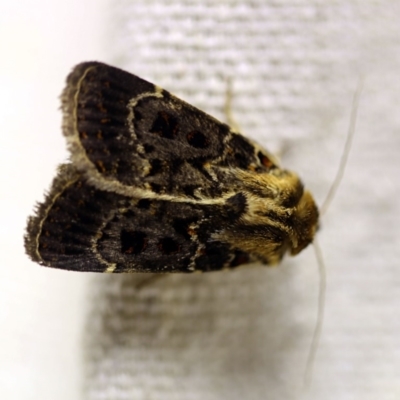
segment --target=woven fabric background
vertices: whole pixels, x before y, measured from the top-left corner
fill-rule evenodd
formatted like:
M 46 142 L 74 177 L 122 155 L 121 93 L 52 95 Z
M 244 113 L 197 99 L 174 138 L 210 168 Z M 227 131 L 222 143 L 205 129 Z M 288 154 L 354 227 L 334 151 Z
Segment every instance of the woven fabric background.
M 47 399 L 123 400 L 265 400 L 296 399 L 335 400 L 394 400 L 400 398 L 400 306 L 400 156 L 400 52 L 400 0 L 255 0 L 249 1 L 227 0 L 70 0 L 66 2 L 20 0 L 0 4 L 0 47 L 3 57 L 0 66 L 0 173 L 1 177 L 0 282 L 0 398 L 15 400 Z M 223 111 L 228 78 L 233 84 L 232 114 L 243 132 L 273 152 L 281 152 L 284 167 L 297 171 L 320 205 L 332 182 L 342 153 L 355 89 L 360 76 L 365 78 L 357 122 L 356 134 L 344 179 L 329 212 L 322 218 L 318 239 L 325 258 L 328 276 L 325 319 L 310 390 L 302 390 L 302 381 L 317 311 L 318 282 L 317 265 L 312 246 L 274 269 L 257 265 L 232 272 L 168 276 L 148 281 L 149 275 L 90 275 L 43 268 L 31 262 L 24 253 L 22 239 L 27 216 L 49 186 L 56 167 L 68 157 L 61 127 L 58 96 L 74 63 L 92 59 L 108 62 L 152 81 L 220 119 L 227 120 Z
M 400 370 L 399 339 L 400 323 L 395 317 L 399 305 L 398 286 L 399 233 L 395 221 L 399 222 L 399 206 L 392 196 L 399 191 L 399 116 L 400 82 L 398 76 L 400 53 L 398 16 L 400 11 L 399 2 L 315 1 L 184 1 L 122 1 L 115 2 L 110 19 L 110 46 L 112 62 L 165 88 L 222 120 L 227 78 L 233 81 L 233 114 L 244 132 L 270 149 L 282 151 L 284 165 L 299 172 L 320 203 L 331 183 L 341 156 L 356 86 L 361 75 L 366 77 L 358 119 L 357 133 L 345 179 L 329 213 L 323 220 L 320 238 L 327 265 L 329 283 L 325 324 L 317 358 L 309 399 L 394 399 L 400 395 L 400 386 L 396 378 Z M 295 259 L 287 259 L 277 270 L 260 267 L 204 275 L 163 277 L 136 290 L 136 285 L 147 277 L 137 276 L 101 276 L 93 281 L 93 306 L 86 323 L 87 397 L 91 399 L 290 399 L 302 396 L 302 379 L 316 314 L 318 281 L 315 257 L 311 248 Z

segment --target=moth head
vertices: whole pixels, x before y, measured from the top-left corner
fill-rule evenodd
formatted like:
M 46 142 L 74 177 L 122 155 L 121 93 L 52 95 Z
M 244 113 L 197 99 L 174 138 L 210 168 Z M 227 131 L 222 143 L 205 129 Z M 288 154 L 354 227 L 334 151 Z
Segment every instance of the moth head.
M 319 213 L 315 202 L 309 191 L 305 191 L 299 200 L 299 201 L 294 210 L 292 218 L 293 228 L 293 234 L 291 240 L 291 248 L 290 250 L 292 255 L 296 255 L 300 252 L 312 242 L 318 228 Z
M 318 227 L 319 212 L 315 202 L 310 192 L 304 190 L 303 184 L 297 175 L 293 172 L 276 168 L 268 173 L 262 174 L 246 174 L 242 173 L 241 178 L 246 189 L 240 198 L 244 205 L 238 212 L 242 212 L 233 229 L 225 229 L 222 234 L 223 240 L 231 243 L 243 251 L 256 255 L 267 264 L 273 265 L 279 263 L 287 251 L 294 256 L 300 252 L 312 242 Z M 239 199 L 238 194 L 228 200 L 231 208 L 237 203 L 232 201 Z
M 276 169 L 272 172 L 273 180 L 269 177 L 269 187 L 274 188 L 272 192 L 275 192 L 276 207 L 275 211 L 281 207 L 281 212 L 276 215 L 287 215 L 287 219 L 284 218 L 280 219 L 282 229 L 286 231 L 287 235 L 286 249 L 289 250 L 291 255 L 295 255 L 299 253 L 313 241 L 316 232 L 318 228 L 319 212 L 316 204 L 310 192 L 305 190 L 303 185 L 297 174 L 287 170 Z M 283 245 L 282 249 L 286 248 Z

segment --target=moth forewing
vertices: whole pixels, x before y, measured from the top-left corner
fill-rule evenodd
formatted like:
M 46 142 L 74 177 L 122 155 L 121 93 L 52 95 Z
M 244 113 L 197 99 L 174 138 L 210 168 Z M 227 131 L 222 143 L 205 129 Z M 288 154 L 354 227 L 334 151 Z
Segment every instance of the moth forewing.
M 39 206 L 35 216 L 29 219 L 25 242 L 26 251 L 33 260 L 47 266 L 71 270 L 105 272 L 176 272 L 215 271 L 257 261 L 270 265 L 278 263 L 287 251 L 295 255 L 313 240 L 318 222 L 318 210 L 310 193 L 306 191 L 296 174 L 280 168 L 267 151 L 222 123 L 158 87 L 122 70 L 97 62 L 79 64 L 69 76 L 62 96 L 63 128 L 71 155 L 71 163 L 61 168 L 44 203 Z

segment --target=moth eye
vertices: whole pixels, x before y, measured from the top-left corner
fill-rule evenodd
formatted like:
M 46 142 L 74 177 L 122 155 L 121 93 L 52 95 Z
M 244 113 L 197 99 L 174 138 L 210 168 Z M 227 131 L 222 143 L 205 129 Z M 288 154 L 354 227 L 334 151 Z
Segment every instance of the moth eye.
M 168 255 L 175 253 L 180 250 L 179 249 L 179 245 L 174 239 L 168 237 L 164 238 L 163 238 L 159 241 L 158 246 L 160 250 L 163 254 Z
M 125 254 L 132 254 L 136 255 L 142 253 L 146 249 L 148 240 L 147 241 L 147 236 L 144 232 L 136 231 L 130 231 L 122 230 L 120 236 L 121 248 L 121 252 Z
M 193 131 L 187 134 L 187 140 L 188 142 L 192 147 L 199 148 L 203 149 L 208 147 L 210 143 L 209 139 L 201 132 L 197 131 Z
M 154 121 L 152 126 L 149 131 L 150 133 L 154 133 L 164 138 L 170 139 L 174 139 L 178 132 L 179 127 L 178 120 L 172 115 L 164 111 L 159 111 L 156 118 Z
M 261 152 L 259 151 L 257 155 L 261 164 L 265 166 L 266 168 L 270 168 L 274 165 L 270 159 L 265 155 Z

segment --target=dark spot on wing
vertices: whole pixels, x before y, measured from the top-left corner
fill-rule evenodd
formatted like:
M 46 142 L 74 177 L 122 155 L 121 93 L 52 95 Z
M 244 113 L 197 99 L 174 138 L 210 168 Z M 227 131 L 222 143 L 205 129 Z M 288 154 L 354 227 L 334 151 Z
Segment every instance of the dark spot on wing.
M 152 127 L 150 128 L 149 132 L 156 134 L 164 138 L 170 139 L 174 139 L 177 135 L 179 128 L 178 120 L 172 115 L 164 111 L 159 111 L 157 116 L 153 123 Z
M 147 236 L 144 232 L 136 231 L 132 231 L 122 230 L 120 236 L 121 252 L 125 254 L 131 254 L 136 255 L 142 253 L 146 249 L 147 245 Z

